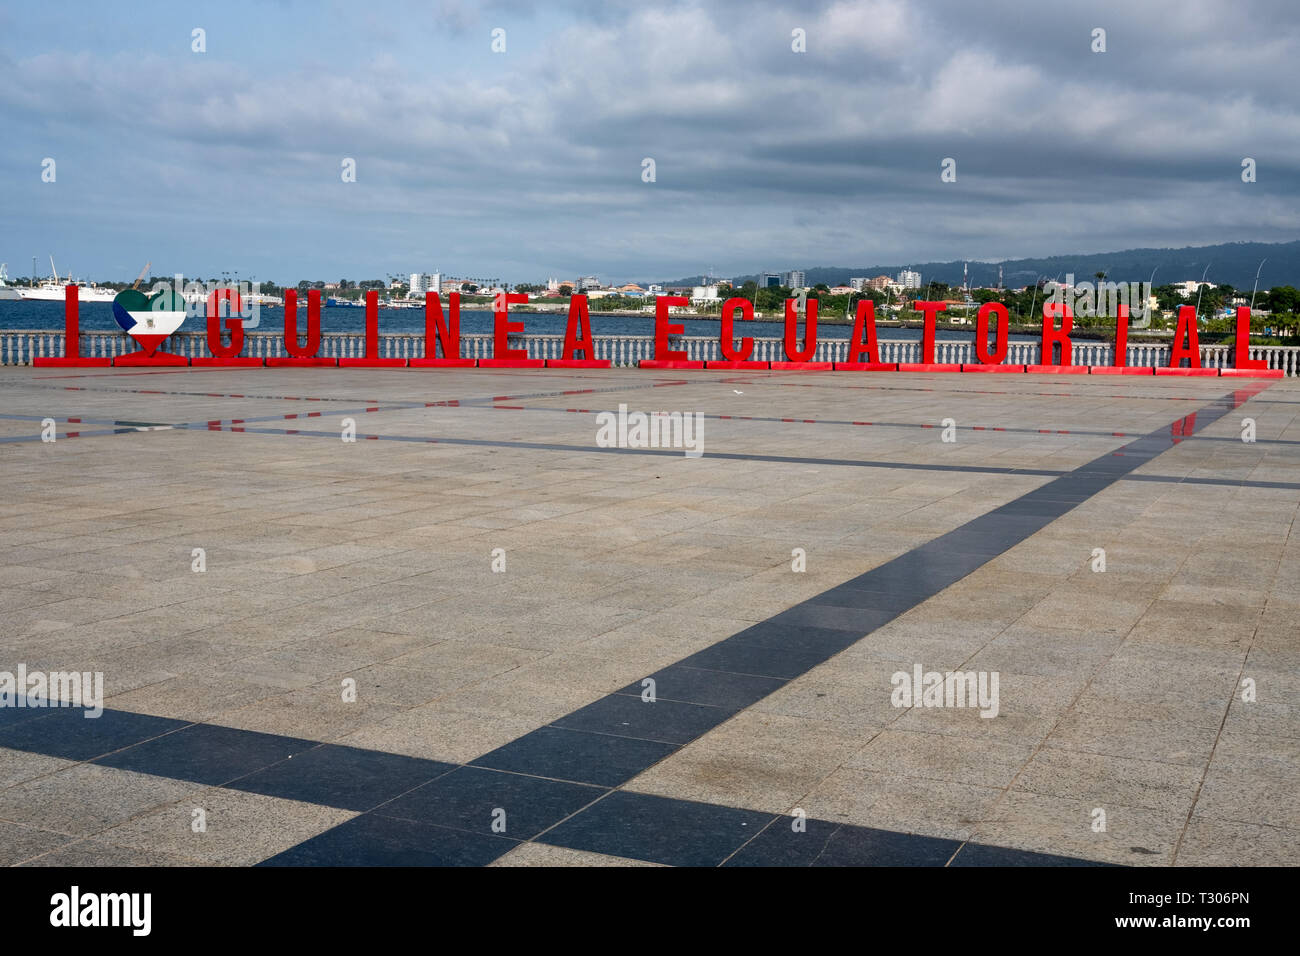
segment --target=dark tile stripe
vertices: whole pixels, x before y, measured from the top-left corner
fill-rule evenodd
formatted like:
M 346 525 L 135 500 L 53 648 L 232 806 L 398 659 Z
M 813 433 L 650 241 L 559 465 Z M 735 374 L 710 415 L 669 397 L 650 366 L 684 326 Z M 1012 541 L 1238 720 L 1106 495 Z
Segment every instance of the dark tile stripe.
M 415 821 L 367 813 L 329 830 L 263 862 L 258 866 L 393 866 L 416 867 L 445 866 L 484 866 L 519 845 L 519 841 L 496 835 L 469 832 Z
M 395 754 L 330 744 L 323 744 L 226 784 L 231 789 L 362 812 L 374 809 L 404 794 L 456 770 L 456 765 Z
M 709 451 L 705 456 L 711 459 L 879 468 L 946 472 L 1051 477 L 1062 475 L 1061 470 L 1017 468 L 933 463 L 927 464 L 905 462 L 767 455 Z M 363 434 L 358 432 L 358 438 L 390 441 L 581 453 L 625 455 L 643 455 L 679 458 L 683 455 L 682 449 L 603 447 L 592 444 L 572 444 L 483 439 L 382 434 Z M 248 428 L 241 425 L 213 427 L 203 424 L 186 424 L 175 427 L 195 430 L 216 431 L 237 430 L 242 433 L 338 440 L 338 431 L 299 429 Z
M 724 864 L 728 866 L 918 866 L 942 867 L 948 864 L 963 845 L 957 840 L 921 836 L 852 825 L 841 825 L 813 820 L 798 821 L 802 828 L 796 830 L 796 821 L 790 817 L 783 817 L 776 820 Z
M 172 733 L 150 739 L 96 758 L 92 762 L 105 766 L 185 780 L 213 786 L 224 785 L 321 745 L 316 741 L 248 731 L 206 724 L 193 724 Z
M 680 745 L 651 740 L 560 728 L 551 724 L 542 727 L 472 761 L 470 765 L 613 788 L 620 785 L 676 751 Z
M 605 795 L 609 791 L 598 787 L 465 766 L 409 792 L 377 809 L 377 815 L 440 825 L 472 832 L 491 832 L 495 823 L 502 833 L 518 840 L 530 839 Z
M 846 420 L 711 414 L 705 414 L 703 419 L 708 420 L 828 426 L 844 426 L 899 429 L 935 428 L 932 423 Z M 1012 434 L 1025 434 L 1043 437 L 1057 436 L 1115 438 L 1134 437 L 1130 434 L 1101 429 L 1074 428 L 1058 429 L 974 424 L 955 426 L 958 432 L 982 432 Z M 560 408 L 545 406 L 490 405 L 505 410 L 534 411 L 561 414 L 617 414 L 617 409 Z M 1262 445 L 1300 445 L 1300 439 L 1279 439 L 1257 438 L 1255 443 Z M 1228 436 L 1195 436 L 1188 440 L 1223 442 L 1239 442 L 1241 438 Z M 38 420 L 34 415 L 26 418 Z M 524 399 L 530 396 L 517 396 Z
M 860 467 L 881 469 L 1058 478 L 1076 475 L 1078 471 L 953 464 L 767 455 L 710 451 L 705 456 L 711 459 L 818 465 L 830 467 Z M 385 434 L 363 434 L 357 436 L 380 441 L 458 445 L 471 445 L 539 451 L 671 457 L 681 457 L 683 451 L 676 449 L 628 448 L 552 443 Z M 179 429 L 226 431 L 283 437 L 338 439 L 338 431 L 246 427 L 242 425 L 185 424 L 174 426 Z M 1187 478 L 1171 476 L 1121 474 L 1120 479 L 1174 483 L 1192 483 L 1230 486 L 1293 489 L 1300 488 L 1300 483 L 1208 478 Z M 5 441 L 40 441 L 40 435 L 1 439 Z M 105 434 L 110 432 L 83 432 L 82 436 Z M 1179 436 L 1184 440 L 1192 436 Z
M 773 821 L 772 814 L 616 790 L 581 813 L 575 815 L 539 837 L 539 841 L 551 845 L 676 866 L 717 866 Z
M 39 709 L 0 708 L 0 746 L 76 761 L 87 761 L 184 728 L 189 722 L 107 709 L 98 718 L 86 718 L 80 708 L 57 708 Z M 22 715 L 23 719 L 3 726 L 3 720 L 11 715 Z

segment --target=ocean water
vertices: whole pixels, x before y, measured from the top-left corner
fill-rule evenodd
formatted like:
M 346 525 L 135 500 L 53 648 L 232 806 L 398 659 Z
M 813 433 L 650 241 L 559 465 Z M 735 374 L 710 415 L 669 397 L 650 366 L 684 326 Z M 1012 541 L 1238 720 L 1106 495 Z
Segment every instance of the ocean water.
M 62 330 L 64 326 L 64 307 L 62 302 L 0 300 L 0 329 Z M 591 315 L 591 326 L 594 335 L 654 335 L 654 316 Z M 380 309 L 378 323 L 380 332 L 422 333 L 424 329 L 424 309 Z M 324 306 L 321 319 L 323 332 L 364 332 L 364 309 Z M 79 321 L 82 332 L 119 330 L 111 312 L 111 303 L 80 303 Z M 512 313 L 512 321 L 525 321 L 525 333 L 564 334 L 567 322 L 566 314 Z M 461 329 L 463 333 L 493 333 L 493 312 L 486 310 L 461 310 Z M 761 338 L 781 338 L 784 333 L 784 322 L 753 321 L 748 323 L 736 322 L 736 334 Z M 718 336 L 720 324 L 716 319 L 673 319 L 682 324 L 686 335 Z M 257 332 L 283 332 L 283 309 L 271 308 L 261 310 Z M 916 341 L 921 338 L 921 329 L 881 328 L 877 331 L 881 339 Z M 850 326 L 818 324 L 818 337 L 827 340 L 848 339 Z M 974 330 L 939 330 L 935 334 L 939 341 L 971 341 Z M 186 319 L 182 331 L 203 331 L 206 323 L 196 318 Z M 305 330 L 306 307 L 300 303 L 298 321 L 300 334 Z M 1038 341 L 1036 336 L 1012 334 L 1011 341 Z

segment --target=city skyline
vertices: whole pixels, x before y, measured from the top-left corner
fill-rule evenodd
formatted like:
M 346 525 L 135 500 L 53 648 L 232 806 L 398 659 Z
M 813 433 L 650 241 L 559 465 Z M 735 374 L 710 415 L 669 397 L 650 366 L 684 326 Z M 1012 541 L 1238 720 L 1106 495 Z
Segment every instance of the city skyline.
M 651 288 L 750 282 L 798 288 L 825 285 L 860 285 L 886 277 L 915 289 L 920 286 L 922 270 L 927 284 L 939 283 L 974 288 L 1019 288 L 1073 274 L 1086 280 L 1100 274 L 1109 281 L 1146 280 L 1158 286 L 1206 280 L 1210 285 L 1249 286 L 1262 289 L 1300 285 L 1300 239 L 1287 243 L 1231 243 L 1174 249 L 1133 249 L 1071 254 L 1036 260 L 1030 259 L 993 261 L 976 259 L 848 266 L 811 266 L 793 270 L 721 273 L 717 268 L 679 277 L 599 276 L 577 269 L 546 276 L 506 276 L 472 275 L 458 270 L 405 270 L 325 276 L 260 276 L 238 270 L 203 268 L 183 279 L 253 283 L 285 287 L 309 283 L 321 288 L 353 287 L 378 281 L 385 287 L 407 284 L 413 276 L 434 277 L 486 287 L 573 285 L 576 290 L 634 285 Z M 121 285 L 131 280 L 126 275 L 87 277 L 45 258 L 63 281 L 94 281 Z M 19 269 L 7 272 L 9 283 L 48 282 L 37 257 L 32 257 L 34 272 L 24 275 Z M 138 274 L 142 280 L 175 279 L 176 274 L 152 269 Z

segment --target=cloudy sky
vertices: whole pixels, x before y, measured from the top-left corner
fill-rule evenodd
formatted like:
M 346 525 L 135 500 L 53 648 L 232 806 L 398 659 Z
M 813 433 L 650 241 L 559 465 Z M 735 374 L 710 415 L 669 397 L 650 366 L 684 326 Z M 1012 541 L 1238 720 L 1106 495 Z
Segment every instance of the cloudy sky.
M 282 282 L 432 271 L 520 282 L 593 273 L 604 279 L 639 279 L 962 258 L 991 259 L 1300 237 L 1300 48 L 1294 0 L 1202 0 L 747 2 L 323 2 L 222 0 L 214 2 L 0 4 L 0 257 L 17 276 L 55 263 L 87 279 L 132 279 L 147 259 L 155 272 L 210 276 L 225 270 Z M 1241 182 L 1244 157 L 1257 160 L 1257 183 Z M 956 182 L 941 182 L 941 162 L 956 160 Z M 206 30 L 206 53 L 192 52 L 194 29 Z M 1095 28 L 1105 29 L 1106 52 L 1091 52 Z M 343 159 L 356 162 L 356 182 L 342 182 Z M 42 182 L 44 159 L 55 159 L 55 182 Z M 642 182 L 645 158 L 654 159 L 656 182 Z M 806 53 L 792 50 L 794 30 L 805 31 Z M 505 53 L 491 50 L 497 28 L 505 31 Z

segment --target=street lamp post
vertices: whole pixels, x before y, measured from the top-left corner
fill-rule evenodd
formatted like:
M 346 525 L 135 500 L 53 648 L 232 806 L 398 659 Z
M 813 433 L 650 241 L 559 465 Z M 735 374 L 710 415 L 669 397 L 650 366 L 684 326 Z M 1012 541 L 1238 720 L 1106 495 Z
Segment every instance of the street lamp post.
M 1203 289 L 1211 262 L 1207 264 L 1203 272 L 1202 279 L 1198 285 L 1198 293 L 1195 316 L 1196 320 L 1199 326 L 1199 307 L 1201 300 Z
M 1266 259 L 1262 259 L 1257 271 L 1254 282 L 1254 286 L 1252 292 L 1250 307 L 1252 314 L 1260 275 L 1263 265 L 1266 261 Z
M 1152 319 L 1150 312 L 1150 297 L 1154 295 L 1154 276 L 1159 267 L 1159 263 L 1151 272 L 1147 285 L 1147 297 L 1143 302 L 1142 314 L 1146 324 L 1141 328 L 1150 328 Z
M 1038 282 L 1042 275 L 1041 273 L 1035 275 L 1035 278 L 1033 283 L 1034 289 L 1033 295 L 1031 297 L 1031 306 L 1026 318 L 1026 322 L 1031 322 L 1038 289 Z

